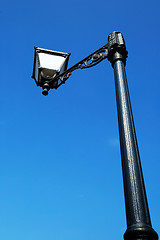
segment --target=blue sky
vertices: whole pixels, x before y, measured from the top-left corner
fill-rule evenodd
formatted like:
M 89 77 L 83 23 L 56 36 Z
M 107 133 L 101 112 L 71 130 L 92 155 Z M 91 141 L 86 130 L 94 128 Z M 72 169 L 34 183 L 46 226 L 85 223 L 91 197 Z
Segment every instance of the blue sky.
M 0 171 L 0 209 L 1 221 L 0 234 L 2 240 L 56 240 L 77 240 L 122 239 L 126 228 L 124 200 L 121 167 L 113 71 L 110 63 L 106 60 L 93 68 L 75 71 L 68 81 L 57 90 L 51 90 L 46 98 L 31 78 L 33 64 L 34 46 L 45 48 L 58 51 L 71 52 L 69 67 L 105 44 L 109 33 L 116 30 L 121 31 L 124 36 L 129 54 L 126 68 L 136 129 L 153 228 L 159 233 L 160 219 L 160 207 L 159 203 L 160 195 L 160 151 L 159 142 L 160 128 L 159 124 L 160 114 L 159 104 L 160 74 L 159 68 L 160 56 L 159 46 L 160 32 L 160 19 L 159 14 L 160 4 L 158 0 L 146 1 L 96 1 L 41 1 L 10 1 L 6 0 L 1 3 L 0 17 L 1 23 L 1 52 L 0 56 L 1 70 L 0 105 L 1 112 L 0 123 L 1 158 Z

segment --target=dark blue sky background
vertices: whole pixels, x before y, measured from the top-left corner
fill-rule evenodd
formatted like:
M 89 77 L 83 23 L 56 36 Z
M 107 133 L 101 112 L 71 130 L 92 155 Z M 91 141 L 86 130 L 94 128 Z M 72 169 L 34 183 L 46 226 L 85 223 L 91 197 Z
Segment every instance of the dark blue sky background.
M 121 31 L 124 36 L 129 54 L 126 68 L 142 163 L 152 221 L 154 229 L 159 232 L 160 220 L 160 207 L 159 203 L 160 195 L 160 146 L 159 142 L 160 130 L 159 122 L 160 118 L 159 102 L 160 76 L 160 53 L 159 49 L 160 37 L 160 2 L 155 0 L 151 1 L 105 1 L 101 0 L 97 1 L 55 1 L 51 0 L 41 1 L 21 1 L 17 0 L 11 1 L 6 0 L 1 3 L 0 17 L 1 23 L 1 51 L 0 55 L 1 71 L 0 104 L 1 113 L 0 122 L 0 147 L 1 151 L 0 178 L 0 210 L 1 220 L 0 235 L 2 240 L 77 240 L 122 239 L 126 228 L 125 213 L 120 155 L 113 71 L 107 59 L 92 69 L 75 71 L 68 81 L 57 90 L 51 90 L 46 98 L 31 78 L 33 64 L 34 46 L 45 48 L 58 51 L 71 52 L 69 67 L 105 44 L 109 33 L 116 30 Z

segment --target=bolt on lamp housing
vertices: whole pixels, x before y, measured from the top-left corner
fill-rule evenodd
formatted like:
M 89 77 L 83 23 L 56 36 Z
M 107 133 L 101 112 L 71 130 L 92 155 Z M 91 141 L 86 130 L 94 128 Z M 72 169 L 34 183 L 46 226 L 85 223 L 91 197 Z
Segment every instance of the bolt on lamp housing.
M 45 83 L 51 81 L 49 80 L 54 80 L 55 77 L 60 74 L 64 72 L 67 68 L 70 53 L 59 52 L 36 47 L 33 48 L 35 49 L 34 60 L 33 73 L 32 77 L 35 81 L 37 85 L 43 87 Z M 58 81 L 52 81 L 52 86 L 51 84 L 50 88 L 57 88 L 60 83 L 60 80 L 56 80 Z

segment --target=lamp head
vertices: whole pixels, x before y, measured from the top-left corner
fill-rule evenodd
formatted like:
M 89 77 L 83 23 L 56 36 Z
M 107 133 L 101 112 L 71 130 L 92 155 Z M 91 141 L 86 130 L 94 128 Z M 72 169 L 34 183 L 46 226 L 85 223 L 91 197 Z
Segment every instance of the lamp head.
M 44 89 L 45 87 L 44 95 L 47 95 L 46 89 L 55 88 L 56 88 L 59 86 L 60 82 L 60 80 L 58 80 L 54 81 L 54 78 L 58 75 L 64 72 L 67 68 L 70 53 L 58 52 L 36 47 L 34 47 L 35 51 L 34 56 L 34 60 L 33 73 L 32 78 L 35 80 L 36 84 Z M 52 84 L 49 84 L 49 81 L 52 80 Z M 46 88 L 45 84 L 48 84 L 48 87 Z

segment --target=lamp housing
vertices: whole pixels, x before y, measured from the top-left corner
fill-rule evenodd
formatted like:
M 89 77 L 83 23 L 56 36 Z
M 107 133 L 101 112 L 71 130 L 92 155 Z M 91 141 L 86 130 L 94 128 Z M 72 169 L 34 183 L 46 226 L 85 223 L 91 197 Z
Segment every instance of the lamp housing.
M 32 77 L 35 81 L 37 85 L 38 86 L 43 87 L 43 85 L 51 80 L 54 80 L 55 77 L 60 74 L 67 70 L 68 61 L 69 59 L 70 53 L 67 53 L 49 50 L 37 47 L 34 47 L 35 51 L 34 56 L 34 60 L 33 73 Z M 50 86 L 50 88 L 57 88 L 61 82 L 60 80 L 55 80 L 57 81 L 52 81 L 52 83 Z

